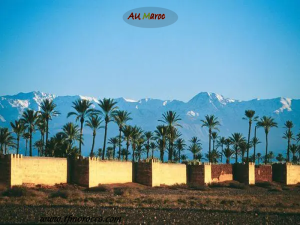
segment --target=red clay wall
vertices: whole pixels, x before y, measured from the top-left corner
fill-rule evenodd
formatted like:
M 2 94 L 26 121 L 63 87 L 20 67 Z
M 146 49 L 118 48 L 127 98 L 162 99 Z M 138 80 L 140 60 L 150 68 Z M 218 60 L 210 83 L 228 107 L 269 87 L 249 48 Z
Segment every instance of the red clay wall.
M 255 182 L 272 182 L 272 166 L 270 165 L 259 165 L 255 166 Z
M 0 155 L 0 183 L 6 186 L 10 185 L 10 161 L 8 157 L 4 155 Z
M 152 163 L 148 162 L 137 162 L 133 164 L 133 170 L 134 178 L 133 180 L 134 182 L 149 186 L 152 186 Z
M 72 183 L 87 187 L 89 187 L 89 162 L 88 158 L 83 159 L 85 158 L 80 157 L 79 159 L 71 159 L 67 162 L 71 165 L 68 166 L 68 168 L 71 173 L 69 177 L 69 179 Z
M 287 178 L 286 175 L 286 165 L 284 164 L 279 163 L 277 164 L 272 164 L 272 180 L 277 182 L 286 183 Z
M 241 164 L 237 163 L 238 164 L 233 164 L 233 180 L 235 180 L 242 183 L 246 183 L 248 179 L 247 166 L 245 164 Z
M 187 165 L 187 184 L 192 187 L 202 186 L 205 185 L 205 176 L 204 165 Z
M 233 172 L 232 165 L 230 164 L 212 164 L 211 167 L 211 174 L 212 182 L 221 182 L 233 180 Z

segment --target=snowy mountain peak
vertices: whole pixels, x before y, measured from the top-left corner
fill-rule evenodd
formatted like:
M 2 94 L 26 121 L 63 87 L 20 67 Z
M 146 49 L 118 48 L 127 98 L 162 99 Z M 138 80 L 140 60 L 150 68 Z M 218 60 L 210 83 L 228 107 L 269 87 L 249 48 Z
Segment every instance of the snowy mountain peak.
M 232 99 L 226 98 L 219 94 L 208 92 L 200 92 L 200 93 L 193 97 L 189 102 L 191 104 L 207 104 L 211 103 L 215 105 L 217 107 L 219 104 L 224 105 L 228 104 L 229 103 L 235 102 L 236 101 Z

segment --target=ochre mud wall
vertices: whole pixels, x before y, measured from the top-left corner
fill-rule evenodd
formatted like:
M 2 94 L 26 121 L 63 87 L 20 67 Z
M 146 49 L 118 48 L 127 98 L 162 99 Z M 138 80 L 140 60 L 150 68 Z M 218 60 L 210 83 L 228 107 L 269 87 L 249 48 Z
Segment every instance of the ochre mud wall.
M 60 183 L 67 183 L 67 178 L 68 176 L 67 171 L 67 158 L 39 157 L 23 157 L 21 162 L 22 166 L 23 177 L 22 178 L 22 182 L 26 184 L 39 184 L 54 185 Z
M 132 162 L 112 161 L 105 161 L 99 160 L 95 158 L 90 158 L 89 161 L 89 187 L 94 187 L 99 185 L 100 184 L 126 183 L 131 182 L 132 182 Z
M 186 165 L 184 164 L 169 163 L 165 163 L 153 162 L 152 165 L 152 186 L 168 185 L 181 184 L 186 184 L 187 179 L 186 176 Z
M 286 171 L 287 176 L 286 183 L 288 185 L 292 185 L 300 183 L 300 165 L 292 165 L 291 163 L 287 163 L 286 165 L 286 169 L 287 173 Z

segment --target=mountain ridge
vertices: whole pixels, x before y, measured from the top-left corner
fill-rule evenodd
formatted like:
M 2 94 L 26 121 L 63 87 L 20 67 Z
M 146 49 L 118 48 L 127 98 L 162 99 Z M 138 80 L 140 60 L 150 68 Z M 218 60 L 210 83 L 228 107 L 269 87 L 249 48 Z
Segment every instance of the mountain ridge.
M 173 110 L 180 114 L 182 127 L 180 131 L 183 137 L 187 141 L 193 136 L 197 136 L 201 139 L 205 153 L 207 150 L 207 128 L 202 128 L 200 120 L 206 115 L 215 114 L 219 119 L 221 124 L 220 131 L 220 135 L 227 136 L 235 132 L 242 132 L 246 137 L 248 123 L 242 120 L 245 110 L 251 109 L 256 111 L 256 115 L 261 116 L 272 116 L 278 123 L 278 128 L 272 128 L 270 132 L 270 151 L 279 152 L 283 152 L 286 147 L 286 141 L 282 139 L 284 130 L 283 125 L 286 120 L 292 120 L 295 126 L 294 133 L 298 133 L 300 126 L 300 100 L 288 98 L 280 97 L 269 99 L 253 99 L 244 101 L 227 98 L 222 95 L 210 92 L 200 92 L 187 102 L 176 100 L 164 100 L 152 98 L 144 98 L 136 100 L 120 97 L 115 99 L 118 103 L 119 108 L 130 112 L 133 119 L 129 124 L 141 126 L 145 130 L 149 130 L 153 131 L 159 123 L 162 113 L 168 110 Z M 36 91 L 25 93 L 21 92 L 15 95 L 8 95 L 0 96 L 0 126 L 10 127 L 9 122 L 21 117 L 22 112 L 27 108 L 31 108 L 35 110 L 39 110 L 39 105 L 43 99 L 48 98 L 53 99 L 57 106 L 57 110 L 61 112 L 60 116 L 53 119 L 50 124 L 50 136 L 59 131 L 66 122 L 75 122 L 74 118 L 66 118 L 67 113 L 73 110 L 72 106 L 72 102 L 78 98 L 91 100 L 95 108 L 99 108 L 98 104 L 98 98 L 88 96 L 78 95 L 57 96 L 52 94 Z M 91 131 L 84 127 L 85 143 L 83 150 L 84 155 L 88 155 L 91 141 Z M 108 137 L 117 135 L 117 127 L 114 123 L 110 123 L 109 128 Z M 259 146 L 260 149 L 264 150 L 264 136 L 263 129 L 259 129 L 258 136 L 262 142 Z M 102 136 L 103 132 L 101 129 L 97 135 L 96 148 L 102 147 Z M 40 136 L 37 132 L 35 136 Z

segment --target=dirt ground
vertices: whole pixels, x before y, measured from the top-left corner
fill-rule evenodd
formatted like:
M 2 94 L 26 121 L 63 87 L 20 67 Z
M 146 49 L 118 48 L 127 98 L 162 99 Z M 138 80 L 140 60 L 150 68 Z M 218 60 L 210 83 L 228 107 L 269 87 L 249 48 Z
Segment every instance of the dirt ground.
M 254 186 L 248 186 L 235 182 L 216 184 L 206 187 L 189 188 L 185 185 L 177 185 L 152 188 L 132 183 L 111 185 L 103 185 L 90 189 L 74 185 L 57 185 L 53 187 L 45 186 L 16 187 L 11 189 L 0 188 L 0 223 L 40 223 L 41 217 L 49 217 L 54 216 L 63 218 L 69 215 L 81 217 L 121 217 L 121 224 L 300 224 L 300 185 L 286 187 L 276 183 L 260 183 Z M 53 221 L 51 224 L 60 224 Z

